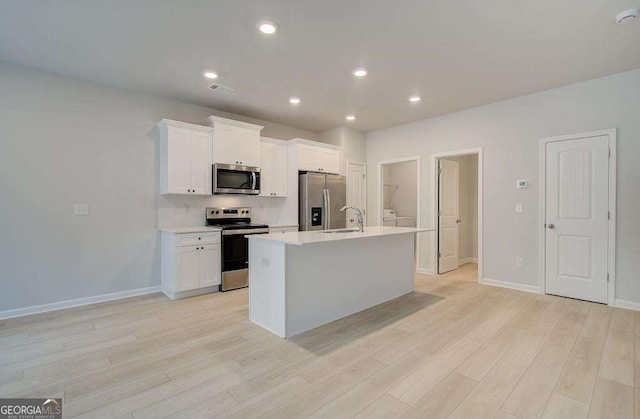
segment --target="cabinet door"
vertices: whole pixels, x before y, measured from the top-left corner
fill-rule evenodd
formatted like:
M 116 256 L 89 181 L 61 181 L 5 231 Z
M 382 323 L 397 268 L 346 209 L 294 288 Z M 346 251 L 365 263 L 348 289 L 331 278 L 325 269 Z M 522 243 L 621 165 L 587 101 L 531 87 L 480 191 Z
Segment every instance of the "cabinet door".
M 318 156 L 317 147 L 302 144 L 298 146 L 298 160 L 299 170 L 321 171 L 321 167 L 318 161 Z
M 338 151 L 329 148 L 312 146 L 304 144 L 300 144 L 298 147 L 298 158 L 299 170 L 306 170 L 320 172 L 339 174 L 340 164 L 340 157 Z
M 318 148 L 318 161 L 324 172 L 330 173 L 339 174 L 340 170 L 340 159 L 339 152 L 336 150 L 324 148 Z
M 211 144 L 211 134 L 192 130 L 191 135 L 191 189 L 193 193 L 201 195 L 211 195 L 212 191 L 211 184 L 212 170 L 210 158 Z
M 237 147 L 237 157 L 241 164 L 249 166 L 260 166 L 260 137 L 259 132 L 251 130 L 240 129 Z
M 238 128 L 222 125 L 217 125 L 214 127 L 213 140 L 213 162 L 215 163 L 238 164 L 239 160 L 238 155 L 238 148 L 240 133 Z
M 199 278 L 200 277 L 199 254 L 202 250 L 195 246 L 187 246 L 183 247 L 176 247 L 176 291 L 184 291 L 198 288 Z
M 275 155 L 274 155 L 276 144 L 261 142 L 261 161 L 260 165 L 261 171 L 260 175 L 261 183 L 261 192 L 259 196 L 266 197 L 273 196 L 274 190 L 273 173 L 275 169 L 274 162 Z
M 191 192 L 191 132 L 186 129 L 170 127 L 168 130 L 167 147 L 167 193 L 185 194 Z
M 199 283 L 199 287 L 205 287 L 219 285 L 221 284 L 221 244 L 213 244 L 209 245 L 201 246 L 202 250 L 199 250 L 200 278 Z
M 285 197 L 288 195 L 288 148 L 285 146 L 276 144 L 272 151 L 272 155 L 271 157 L 272 163 L 271 167 L 272 175 L 271 188 L 274 196 Z

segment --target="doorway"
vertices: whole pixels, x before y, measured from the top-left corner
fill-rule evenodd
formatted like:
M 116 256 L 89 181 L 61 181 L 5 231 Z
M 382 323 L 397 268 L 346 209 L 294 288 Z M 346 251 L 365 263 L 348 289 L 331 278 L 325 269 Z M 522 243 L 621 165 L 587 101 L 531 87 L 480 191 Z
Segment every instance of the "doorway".
M 365 226 L 366 224 L 367 217 L 366 204 L 366 167 L 365 163 L 356 161 L 348 160 L 347 163 L 347 180 L 346 203 L 348 206 L 352 206 L 361 209 Z M 358 226 L 352 212 L 347 219 L 347 227 L 353 228 Z
M 455 151 L 432 154 L 432 166 L 434 171 L 433 196 L 433 208 L 435 233 L 432 246 L 433 252 L 432 264 L 434 273 L 439 274 L 456 271 L 460 267 L 467 264 L 473 264 L 473 270 L 477 270 L 477 279 L 480 283 L 483 275 L 482 267 L 482 148 Z
M 379 162 L 379 195 L 378 214 L 379 224 L 384 226 L 399 227 L 415 227 L 420 225 L 420 158 L 416 156 L 384 161 Z M 415 255 L 419 255 L 420 241 L 416 240 Z
M 541 204 L 542 228 L 541 232 L 543 287 L 545 293 L 602 303 L 614 304 L 615 300 L 615 150 L 615 129 L 588 133 L 543 139 L 541 143 Z

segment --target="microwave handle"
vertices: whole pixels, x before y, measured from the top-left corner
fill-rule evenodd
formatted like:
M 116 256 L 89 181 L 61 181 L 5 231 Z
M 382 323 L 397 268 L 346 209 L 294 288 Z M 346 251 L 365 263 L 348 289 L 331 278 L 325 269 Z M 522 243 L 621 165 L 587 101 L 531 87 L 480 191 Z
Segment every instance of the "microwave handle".
M 256 189 L 257 179 L 257 177 L 256 172 L 252 171 L 251 174 L 252 180 L 252 184 L 251 189 L 254 190 Z

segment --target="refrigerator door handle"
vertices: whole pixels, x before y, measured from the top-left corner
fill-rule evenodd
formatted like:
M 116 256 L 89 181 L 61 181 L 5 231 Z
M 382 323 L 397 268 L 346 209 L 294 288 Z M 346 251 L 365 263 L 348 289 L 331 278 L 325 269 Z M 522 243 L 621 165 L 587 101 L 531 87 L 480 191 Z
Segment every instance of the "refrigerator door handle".
M 330 196 L 328 188 L 323 190 L 324 204 L 324 209 L 325 215 L 323 225 L 323 229 L 327 230 L 330 226 L 330 216 L 331 218 L 330 209 Z
M 330 229 L 331 225 L 331 198 L 329 189 L 327 189 L 327 225 L 326 230 Z

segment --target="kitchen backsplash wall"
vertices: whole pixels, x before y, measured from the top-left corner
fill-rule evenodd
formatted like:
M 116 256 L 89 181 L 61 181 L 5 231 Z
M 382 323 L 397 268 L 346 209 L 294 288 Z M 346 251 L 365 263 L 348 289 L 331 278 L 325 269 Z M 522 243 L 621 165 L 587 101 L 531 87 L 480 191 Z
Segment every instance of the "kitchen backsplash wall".
M 252 208 L 252 222 L 274 225 L 295 225 L 299 221 L 286 218 L 284 207 L 287 198 L 274 198 L 239 195 L 212 195 L 211 197 L 193 196 L 165 195 L 158 197 L 158 228 L 166 228 L 204 225 L 205 221 L 205 211 L 207 207 L 240 207 L 244 206 Z

